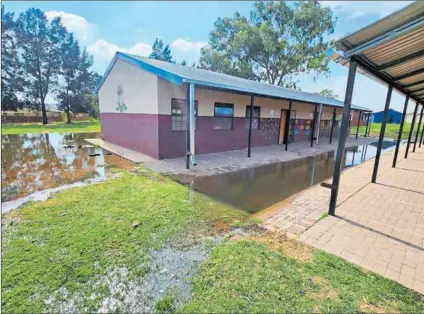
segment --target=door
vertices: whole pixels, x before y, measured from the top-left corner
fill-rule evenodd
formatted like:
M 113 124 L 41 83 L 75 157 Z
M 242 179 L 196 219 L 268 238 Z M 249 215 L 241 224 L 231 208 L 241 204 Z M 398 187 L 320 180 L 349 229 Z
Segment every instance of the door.
M 285 143 L 285 137 L 286 125 L 287 115 L 288 111 L 282 109 L 281 112 L 280 122 L 279 139 L 278 143 L 281 144 Z

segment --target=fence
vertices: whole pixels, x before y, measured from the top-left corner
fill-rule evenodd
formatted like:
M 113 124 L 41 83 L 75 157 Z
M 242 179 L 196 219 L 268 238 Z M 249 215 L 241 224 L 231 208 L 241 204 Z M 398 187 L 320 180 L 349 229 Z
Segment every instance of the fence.
M 1 119 L 2 123 L 42 123 L 42 116 L 35 114 L 9 113 L 2 113 Z M 66 114 L 48 114 L 47 117 L 49 122 L 66 122 Z M 71 114 L 71 120 L 76 121 L 81 121 L 90 119 L 90 116 L 87 114 L 76 114 L 78 115 Z

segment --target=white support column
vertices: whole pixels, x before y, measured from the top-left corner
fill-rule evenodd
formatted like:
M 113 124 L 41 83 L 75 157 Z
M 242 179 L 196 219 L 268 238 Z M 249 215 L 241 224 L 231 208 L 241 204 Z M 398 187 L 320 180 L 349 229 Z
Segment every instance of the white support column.
M 317 126 L 317 132 L 316 143 L 318 146 L 319 142 L 320 130 L 322 114 L 322 109 L 323 105 L 321 104 L 320 103 L 318 118 L 316 128 Z
M 190 117 L 190 155 L 191 163 L 192 165 L 196 165 L 195 152 L 195 87 L 193 83 L 190 83 L 189 87 L 190 101 L 190 113 L 189 111 Z

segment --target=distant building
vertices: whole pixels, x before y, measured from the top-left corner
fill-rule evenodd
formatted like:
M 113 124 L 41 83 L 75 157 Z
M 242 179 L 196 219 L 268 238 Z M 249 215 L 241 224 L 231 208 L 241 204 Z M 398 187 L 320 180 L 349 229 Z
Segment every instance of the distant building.
M 389 114 L 388 117 L 387 123 L 399 124 L 401 121 L 402 117 L 402 113 L 398 111 L 391 109 L 389 109 L 388 114 Z M 379 111 L 381 112 L 377 112 L 373 113 L 372 120 L 372 122 L 377 123 L 382 123 L 384 111 Z

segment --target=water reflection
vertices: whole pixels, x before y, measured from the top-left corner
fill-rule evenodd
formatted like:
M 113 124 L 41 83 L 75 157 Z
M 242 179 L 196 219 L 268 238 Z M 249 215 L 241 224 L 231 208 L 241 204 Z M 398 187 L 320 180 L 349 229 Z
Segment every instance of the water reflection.
M 104 154 L 102 149 L 88 145 L 83 139 L 100 137 L 100 133 L 82 133 L 72 134 L 52 133 L 45 134 L 2 135 L 2 168 L 2 202 L 20 198 L 37 191 L 94 178 L 103 180 L 107 175 L 107 169 L 111 167 L 128 168 L 133 167 L 132 163 L 116 155 Z M 99 154 L 95 157 L 89 157 L 93 154 Z
M 285 199 L 290 196 L 331 177 L 334 169 L 335 156 L 334 152 L 328 152 L 320 155 L 298 159 L 290 161 L 271 164 L 241 170 L 229 173 L 225 173 L 207 177 L 193 178 L 190 183 L 190 187 L 211 197 L 241 209 L 251 212 L 255 212 Z M 363 145 L 346 149 L 343 162 L 344 169 L 361 163 L 374 157 L 376 153 L 376 149 L 375 145 Z M 187 179 L 177 177 L 176 180 L 183 180 Z M 393 144 L 384 147 L 392 147 L 394 142 L 390 142 Z

